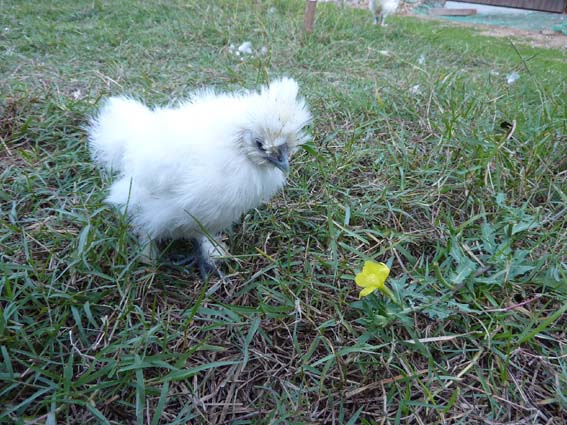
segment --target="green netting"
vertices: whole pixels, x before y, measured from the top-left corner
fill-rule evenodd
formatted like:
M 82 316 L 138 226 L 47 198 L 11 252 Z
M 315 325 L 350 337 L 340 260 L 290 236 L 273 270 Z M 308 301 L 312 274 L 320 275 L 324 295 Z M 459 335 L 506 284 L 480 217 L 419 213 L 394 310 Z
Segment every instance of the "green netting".
M 460 22 L 474 24 L 480 24 L 514 28 L 533 31 L 553 31 L 560 32 L 567 35 L 567 15 L 561 14 L 539 12 L 505 14 L 501 13 L 489 14 L 479 14 L 471 16 L 462 17 L 444 16 L 439 16 L 439 18 Z M 429 7 L 422 6 L 415 11 L 417 13 L 427 14 Z
M 553 25 L 553 30 L 557 32 L 560 32 L 566 35 L 567 35 L 567 20 L 565 20 L 565 21 L 561 23 L 554 26 Z

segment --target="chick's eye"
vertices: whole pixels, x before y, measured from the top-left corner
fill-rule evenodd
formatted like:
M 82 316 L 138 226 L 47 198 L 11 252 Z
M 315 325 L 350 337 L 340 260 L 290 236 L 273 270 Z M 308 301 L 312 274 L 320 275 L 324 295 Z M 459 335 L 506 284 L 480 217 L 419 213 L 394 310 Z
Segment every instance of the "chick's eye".
M 262 140 L 257 138 L 256 140 L 255 138 L 256 147 L 257 145 L 258 149 L 262 150 L 263 151 L 264 149 Z

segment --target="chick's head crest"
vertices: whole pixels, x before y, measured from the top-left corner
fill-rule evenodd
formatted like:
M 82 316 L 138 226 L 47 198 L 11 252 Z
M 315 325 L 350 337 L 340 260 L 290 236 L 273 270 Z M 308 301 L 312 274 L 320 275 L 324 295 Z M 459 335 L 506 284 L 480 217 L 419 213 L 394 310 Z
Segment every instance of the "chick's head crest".
M 286 172 L 289 167 L 289 158 L 297 148 L 308 140 L 308 136 L 304 131 L 304 127 L 311 121 L 311 115 L 304 99 L 298 96 L 299 87 L 295 80 L 285 77 L 274 81 L 261 89 L 260 93 L 256 94 L 251 100 L 251 106 L 249 111 L 247 127 L 242 133 L 242 141 L 246 152 L 249 158 L 258 165 L 272 165 Z

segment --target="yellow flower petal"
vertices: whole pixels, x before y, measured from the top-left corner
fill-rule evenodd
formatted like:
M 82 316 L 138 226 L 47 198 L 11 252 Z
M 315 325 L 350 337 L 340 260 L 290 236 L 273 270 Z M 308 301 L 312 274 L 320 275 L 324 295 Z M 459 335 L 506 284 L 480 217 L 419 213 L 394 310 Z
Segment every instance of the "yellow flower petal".
M 366 261 L 363 267 L 363 270 L 355 276 L 355 282 L 357 286 L 364 288 L 360 293 L 360 297 L 364 297 L 367 296 L 376 290 L 379 290 L 394 300 L 395 300 L 395 297 L 391 290 L 385 285 L 385 281 L 389 275 L 390 269 L 383 263 L 378 263 L 371 261 Z
M 390 270 L 386 264 L 382 263 L 378 263 L 371 261 L 366 261 L 363 269 L 363 273 L 365 272 L 376 275 L 383 283 L 387 278 L 389 276 Z
M 366 287 L 371 286 L 372 282 L 368 279 L 368 275 L 363 272 L 361 272 L 355 276 L 355 282 L 357 286 L 362 287 Z
M 363 289 L 362 289 L 359 295 L 359 298 L 365 297 L 369 295 L 374 292 L 377 288 L 373 287 L 367 287 Z
M 379 287 L 383 286 L 385 281 L 389 274 L 390 270 L 386 265 L 382 263 L 378 263 L 367 261 L 364 265 L 363 270 L 359 274 L 355 276 L 355 281 L 358 286 L 362 287 L 366 287 L 370 286 L 375 287 Z

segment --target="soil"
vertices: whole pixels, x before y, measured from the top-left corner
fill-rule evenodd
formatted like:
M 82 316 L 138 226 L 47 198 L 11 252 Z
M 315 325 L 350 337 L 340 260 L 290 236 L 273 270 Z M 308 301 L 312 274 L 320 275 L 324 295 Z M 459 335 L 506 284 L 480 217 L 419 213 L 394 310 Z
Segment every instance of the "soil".
M 503 37 L 516 37 L 522 39 L 528 44 L 533 47 L 541 47 L 559 49 L 567 49 L 567 36 L 560 33 L 553 32 L 549 33 L 545 32 L 534 32 L 512 28 L 478 25 L 474 25 L 481 30 L 481 34 L 490 36 Z

